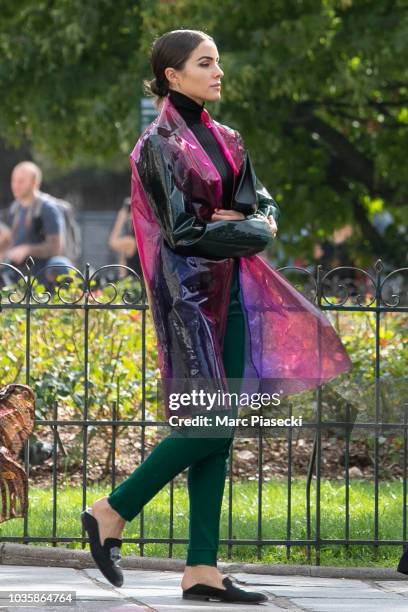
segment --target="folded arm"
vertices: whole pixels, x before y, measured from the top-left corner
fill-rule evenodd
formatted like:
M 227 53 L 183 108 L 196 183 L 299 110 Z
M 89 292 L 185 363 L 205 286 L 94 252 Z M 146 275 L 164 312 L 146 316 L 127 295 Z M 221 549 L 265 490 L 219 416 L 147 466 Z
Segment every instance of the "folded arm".
M 165 240 L 175 252 L 186 255 L 194 255 L 214 259 L 230 257 L 251 256 L 264 250 L 272 240 L 272 235 L 269 224 L 265 222 L 265 216 L 253 215 L 241 220 L 222 220 L 206 222 L 199 220 L 194 214 L 188 213 L 185 209 L 184 195 L 175 182 L 171 167 L 164 160 L 158 136 L 151 136 L 144 144 L 137 165 L 137 169 L 150 205 L 161 227 Z

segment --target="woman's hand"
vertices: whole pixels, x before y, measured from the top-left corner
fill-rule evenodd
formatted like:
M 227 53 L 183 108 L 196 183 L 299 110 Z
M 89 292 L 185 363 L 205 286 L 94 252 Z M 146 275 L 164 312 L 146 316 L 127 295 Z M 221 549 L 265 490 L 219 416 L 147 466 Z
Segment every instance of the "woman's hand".
M 232 220 L 242 220 L 246 218 L 244 214 L 234 210 L 230 209 L 215 209 L 215 210 L 211 217 L 211 221 L 216 221 L 225 220 L 223 221 Z M 275 238 L 278 230 L 274 217 L 270 215 L 264 220 L 269 224 L 273 238 Z
M 245 219 L 245 215 L 237 211 L 230 209 L 215 209 L 215 210 L 211 217 L 211 221 L 220 221 L 225 220 L 223 221 L 234 220 L 241 220 Z
M 270 226 L 273 237 L 274 238 L 275 238 L 278 230 L 274 217 L 271 215 L 270 214 L 267 218 L 268 222 Z

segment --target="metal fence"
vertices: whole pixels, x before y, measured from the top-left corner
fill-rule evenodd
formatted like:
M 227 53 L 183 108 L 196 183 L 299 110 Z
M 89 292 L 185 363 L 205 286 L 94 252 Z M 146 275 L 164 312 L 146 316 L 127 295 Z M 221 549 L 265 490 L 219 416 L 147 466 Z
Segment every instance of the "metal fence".
M 315 418 L 303 423 L 303 427 L 313 435 L 314 442 L 305 483 L 305 538 L 293 537 L 293 429 L 287 426 L 286 529 L 285 537 L 273 539 L 263 537 L 265 514 L 263 510 L 263 451 L 262 428 L 259 429 L 257 495 L 257 536 L 251 539 L 235 537 L 233 521 L 233 484 L 234 441 L 231 452 L 227 487 L 228 537 L 220 539 L 220 545 L 227 545 L 228 558 L 232 557 L 233 546 L 256 546 L 258 560 L 262 558 L 263 549 L 267 546 L 285 546 L 288 560 L 293 547 L 305 547 L 309 562 L 320 563 L 322 547 L 335 546 L 369 545 L 373 550 L 374 558 L 381 545 L 407 546 L 407 471 L 408 449 L 408 398 L 400 397 L 402 409 L 400 419 L 394 415 L 391 421 L 384 420 L 381 405 L 381 378 L 382 350 L 380 331 L 382 319 L 389 313 L 400 313 L 406 319 L 408 308 L 406 279 L 407 267 L 385 272 L 382 262 L 378 260 L 371 270 L 341 266 L 325 272 L 320 266 L 308 269 L 293 266 L 278 269 L 313 302 L 325 312 L 370 312 L 374 318 L 373 339 L 375 346 L 375 356 L 372 363 L 374 391 L 373 418 L 359 423 L 350 405 L 346 403 L 345 414 L 338 420 L 324 418 L 324 387 L 315 392 Z M 18 289 L 1 288 L 0 317 L 0 330 L 2 325 L 2 314 L 8 310 L 22 311 L 25 318 L 25 383 L 30 385 L 31 320 L 33 311 L 50 309 L 83 310 L 84 349 L 83 360 L 84 389 L 83 418 L 69 421 L 58 419 L 58 404 L 54 403 L 52 418 L 34 420 L 35 424 L 49 426 L 53 433 L 53 462 L 52 466 L 53 504 L 51 534 L 46 537 L 29 536 L 28 516 L 24 517 L 24 534 L 17 537 L 0 537 L 0 541 L 57 543 L 80 542 L 85 548 L 86 540 L 83 532 L 81 537 L 62 537 L 57 535 L 57 485 L 59 430 L 61 426 L 74 425 L 82 428 L 83 449 L 82 456 L 82 508 L 87 506 L 88 432 L 90 427 L 112 427 L 112 445 L 111 480 L 112 488 L 116 487 L 115 448 L 118 427 L 135 427 L 140 430 L 141 450 L 141 462 L 146 456 L 145 440 L 146 428 L 165 424 L 146 419 L 145 393 L 146 373 L 146 318 L 148 309 L 145 290 L 134 271 L 119 265 L 104 266 L 91 274 L 88 263 L 83 271 L 71 268 L 77 280 L 75 295 L 69 294 L 70 281 L 62 281 L 50 291 L 38 291 L 28 268 L 26 275 L 13 269 L 19 276 Z M 121 309 L 141 311 L 141 375 L 142 395 L 140 420 L 125 420 L 118 418 L 118 404 L 113 403 L 111 419 L 97 420 L 89 419 L 89 315 L 92 310 Z M 351 538 L 350 521 L 350 443 L 352 430 L 366 432 L 373 436 L 373 538 Z M 345 497 L 342 509 L 344 516 L 343 537 L 333 539 L 322 537 L 322 437 L 330 428 L 343 432 Z M 402 493 L 400 538 L 381 539 L 379 509 L 380 460 L 380 437 L 386 431 L 396 431 L 402 438 Z M 174 538 L 174 482 L 170 481 L 169 533 L 167 538 L 145 538 L 145 521 L 143 511 L 139 515 L 141 537 L 122 541 L 138 544 L 141 556 L 147 543 L 159 543 L 168 545 L 168 556 L 172 557 L 174 544 L 188 544 L 188 538 Z M 120 270 L 134 280 L 134 284 L 121 294 L 115 282 Z M 25 458 L 25 471 L 29 474 L 29 457 L 27 440 Z M 2 263 L 0 269 L 10 271 L 10 265 Z M 18 381 L 6 380 L 2 384 Z

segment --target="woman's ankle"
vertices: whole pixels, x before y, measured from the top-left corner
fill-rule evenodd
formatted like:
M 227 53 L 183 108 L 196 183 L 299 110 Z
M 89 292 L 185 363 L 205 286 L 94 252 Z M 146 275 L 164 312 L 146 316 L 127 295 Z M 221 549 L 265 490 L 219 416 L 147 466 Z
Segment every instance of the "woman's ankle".
M 114 521 L 123 528 L 126 523 L 126 519 L 123 518 L 110 504 L 107 497 L 97 499 L 92 506 L 96 506 L 97 510 L 99 510 L 106 513 L 107 511 Z
M 186 565 L 182 579 L 181 586 L 183 590 L 185 590 L 198 583 L 202 583 L 221 588 L 225 588 L 222 584 L 223 576 L 215 565 L 198 564 L 196 565 Z

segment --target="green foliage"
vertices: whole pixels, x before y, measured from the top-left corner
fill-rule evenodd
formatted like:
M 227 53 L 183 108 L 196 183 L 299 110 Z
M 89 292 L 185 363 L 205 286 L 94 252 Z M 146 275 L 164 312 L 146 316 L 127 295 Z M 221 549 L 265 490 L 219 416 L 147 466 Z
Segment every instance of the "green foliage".
M 405 313 L 386 313 L 381 316 L 378 329 L 379 349 L 379 365 L 377 374 L 376 367 L 376 328 L 375 313 L 361 312 L 336 312 L 326 314 L 336 330 L 352 362 L 352 370 L 323 385 L 321 389 L 322 414 L 322 422 L 359 423 L 403 423 L 404 419 L 407 383 L 408 357 L 408 322 Z M 302 416 L 304 421 L 315 422 L 317 417 L 315 391 L 309 391 L 290 397 L 292 414 L 296 417 Z M 394 445 L 401 448 L 400 431 L 390 428 L 381 433 L 383 442 L 392 440 Z M 368 428 L 360 431 L 354 430 L 353 435 L 361 434 L 373 448 L 374 442 L 373 429 Z M 333 439 L 339 437 L 344 438 L 344 426 L 332 430 Z
M 104 160 L 119 152 L 126 156 L 135 132 L 138 89 L 136 85 L 139 62 L 137 50 L 140 27 L 138 3 L 121 0 L 83 3 L 77 0 L 54 3 L 41 0 L 34 2 L 26 1 L 2 14 L 0 29 L 0 90 L 2 94 L 2 111 L 0 119 L 0 134 L 8 140 L 15 143 L 24 136 L 32 141 L 37 151 L 52 151 L 54 156 L 65 163 L 76 154 L 82 155 L 88 154 Z
M 52 419 L 54 403 L 58 405 L 58 416 L 64 420 L 84 418 L 86 403 L 88 418 L 94 420 L 111 419 L 114 401 L 117 407 L 117 418 L 128 420 L 142 418 L 143 318 L 146 317 L 145 398 L 146 418 L 157 419 L 157 383 L 158 375 L 155 333 L 148 314 L 139 309 L 124 308 L 121 300 L 135 298 L 140 287 L 131 286 L 126 280 L 116 283 L 119 290 L 117 296 L 109 286 L 102 290 L 95 289 L 88 299 L 89 309 L 84 309 L 84 298 L 78 284 L 74 282 L 66 291 L 61 290 L 59 296 L 55 295 L 49 301 L 50 308 L 38 306 L 38 302 L 46 302 L 46 295 L 41 293 L 44 288 L 39 286 L 35 292 L 36 302 L 29 316 L 18 309 L 4 307 L 0 315 L 0 323 L 2 331 L 0 343 L 0 379 L 4 385 L 11 383 L 29 383 L 36 394 L 36 419 Z M 89 426 L 89 439 L 98 434 L 109 446 L 111 442 L 111 429 Z M 77 439 L 70 450 L 71 457 L 77 457 L 82 443 L 82 430 L 78 432 Z M 2 289 L 3 302 L 8 303 L 9 289 Z M 17 302 L 23 297 L 18 291 L 9 298 Z M 69 303 L 69 309 L 55 308 L 57 304 L 61 307 L 62 299 Z M 109 303 L 120 308 L 114 309 L 101 307 Z M 120 427 L 117 432 L 118 438 L 122 433 Z M 28 367 L 29 379 L 25 378 Z M 88 374 L 86 382 L 86 361 Z M 29 363 L 25 360 L 28 353 Z M 74 309 L 75 302 L 79 308 Z
M 407 208 L 408 180 L 405 170 L 405 157 L 407 138 L 408 71 L 406 59 L 408 47 L 408 17 L 405 0 L 370 2 L 327 0 L 323 2 L 266 0 L 256 3 L 256 11 L 251 3 L 233 0 L 202 2 L 198 0 L 180 0 L 171 4 L 144 2 L 145 39 L 177 27 L 203 28 L 215 38 L 225 73 L 221 106 L 215 114 L 241 132 L 256 161 L 257 173 L 281 206 L 280 239 L 284 240 L 287 253 L 310 259 L 313 243 L 319 233 L 327 236 L 334 229 L 349 221 L 357 226 L 351 243 L 354 260 L 359 263 L 372 264 L 374 254 L 396 265 L 402 265 L 406 259 L 406 237 L 397 233 L 397 224 L 408 224 Z M 382 197 L 385 207 L 394 215 L 395 223 L 383 240 L 372 225 L 365 204 L 367 197 L 371 200 Z
M 4 308 L 0 316 L 2 332 L 0 343 L 0 378 L 3 384 L 26 381 L 26 349 L 29 355 L 29 381 L 36 394 L 37 418 L 52 418 L 53 402 L 57 401 L 60 418 L 83 419 L 86 396 L 89 419 L 112 418 L 112 403 L 117 402 L 118 417 L 132 420 L 141 418 L 142 392 L 142 312 L 138 310 L 91 308 L 109 302 L 118 305 L 123 296 L 130 298 L 132 287 L 122 280 L 116 298 L 112 287 L 94 291 L 89 302 L 91 306 L 87 313 L 82 306 L 75 310 L 33 308 L 30 315 L 29 343 L 26 347 L 27 316 L 19 310 Z M 376 373 L 375 314 L 362 312 L 329 314 L 354 366 L 350 372 L 322 387 L 322 421 L 355 420 L 360 423 L 376 421 Z M 404 400 L 406 393 L 406 373 L 408 369 L 407 323 L 405 313 L 387 313 L 381 316 L 379 331 L 380 369 L 378 378 L 380 421 L 402 423 L 404 416 Z M 146 419 L 165 419 L 163 403 L 157 395 L 157 382 L 160 376 L 158 367 L 156 341 L 153 325 L 148 311 L 146 317 L 145 367 L 146 371 Z M 304 422 L 316 420 L 316 392 L 307 392 L 290 398 L 294 416 L 303 416 Z M 61 305 L 61 298 L 72 303 L 81 295 L 74 283 L 70 288 L 50 300 Z M 89 427 L 90 436 L 99 435 L 110 445 L 108 428 Z M 396 445 L 401 443 L 395 438 L 395 431 L 386 430 L 384 440 L 393 439 Z M 89 362 L 87 392 L 85 388 L 85 354 Z M 85 332 L 88 326 L 88 342 L 85 346 Z M 78 434 L 77 444 L 79 448 L 83 441 Z M 35 297 L 40 300 L 40 287 Z M 352 411 L 348 417 L 346 412 L 348 408 Z M 3 299 L 8 291 L 3 290 Z
M 161 0 L 83 2 L 57 2 L 26 0 L 17 8 L 5 7 L 0 26 L 0 89 L 2 100 L 0 135 L 14 143 L 26 136 L 38 152 L 47 153 L 66 166 L 88 159 L 110 162 L 119 157 L 123 167 L 127 167 L 127 156 L 137 138 L 137 113 L 143 78 L 151 76 L 148 53 L 155 37 L 175 28 L 198 28 L 209 32 L 217 42 L 225 74 L 221 104 L 209 107 L 214 117 L 239 130 L 254 158 L 258 176 L 280 204 L 282 210 L 279 239 L 285 246 L 285 259 L 290 255 L 312 260 L 313 244 L 346 222 L 355 225 L 350 244 L 352 257 L 357 265 L 369 265 L 379 256 L 394 267 L 403 266 L 407 258 L 408 176 L 405 170 L 408 120 L 408 14 L 405 0 L 289 0 L 258 0 L 255 6 L 246 0 Z M 377 208 L 391 212 L 395 221 L 382 235 L 372 220 Z

